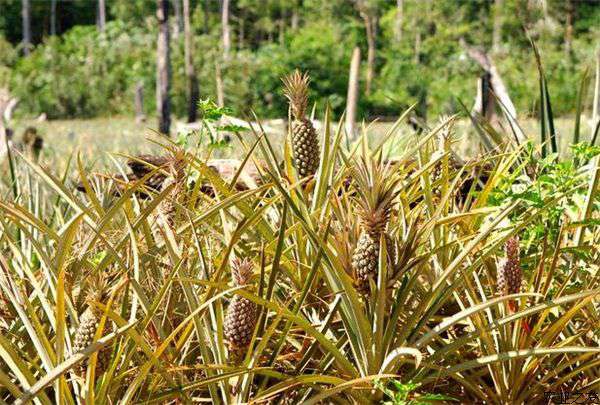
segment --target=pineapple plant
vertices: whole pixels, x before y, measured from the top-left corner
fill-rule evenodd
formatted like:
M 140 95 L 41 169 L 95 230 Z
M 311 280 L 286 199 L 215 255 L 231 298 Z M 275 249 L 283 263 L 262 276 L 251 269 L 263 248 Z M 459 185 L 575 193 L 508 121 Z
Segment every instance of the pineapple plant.
M 307 177 L 315 174 L 319 165 L 319 142 L 317 133 L 311 121 L 305 115 L 308 102 L 308 87 L 310 79 L 307 73 L 302 74 L 297 70 L 283 79 L 284 87 L 284 93 L 289 102 L 290 107 L 294 120 L 292 124 L 292 146 L 293 160 L 297 171 L 301 178 Z
M 104 280 L 99 277 L 96 277 L 97 284 L 93 285 L 86 298 L 87 307 L 79 318 L 79 325 L 75 333 L 73 347 L 72 349 L 74 354 L 85 350 L 88 346 L 94 342 L 94 337 L 98 329 L 101 316 L 101 312 L 92 303 L 102 299 L 104 292 Z M 106 368 L 108 361 L 109 350 L 104 347 L 98 354 L 96 367 L 99 373 L 102 373 Z M 89 358 L 80 363 L 76 371 L 81 377 L 85 376 L 86 369 L 89 363 Z
M 352 265 L 357 289 L 364 294 L 369 291 L 369 280 L 377 277 L 381 237 L 385 238 L 388 261 L 393 265 L 397 259 L 393 240 L 387 231 L 387 227 L 391 217 L 394 200 L 398 193 L 397 188 L 400 178 L 392 173 L 389 165 L 384 165 L 379 161 L 373 160 L 369 162 L 363 159 L 357 167 L 352 169 L 355 184 L 361 232 L 355 249 L 352 256 Z
M 224 325 L 224 336 L 227 341 L 231 351 L 235 354 L 240 354 L 250 344 L 257 320 L 258 314 L 258 309 L 255 303 L 239 295 L 235 295 L 230 303 L 225 316 Z M 247 259 L 234 259 L 231 265 L 233 281 L 236 286 L 243 286 L 247 285 L 252 275 L 253 270 L 253 266 L 251 261 Z

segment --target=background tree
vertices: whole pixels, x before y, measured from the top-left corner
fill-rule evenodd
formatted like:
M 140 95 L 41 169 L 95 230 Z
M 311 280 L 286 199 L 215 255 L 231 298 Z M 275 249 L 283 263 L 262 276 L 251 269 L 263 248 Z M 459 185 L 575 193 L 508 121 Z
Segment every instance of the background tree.
M 156 83 L 156 97 L 158 120 L 159 132 L 166 135 L 170 134 L 170 125 L 171 121 L 170 114 L 170 83 L 171 79 L 170 58 L 169 30 L 168 19 L 168 0 L 157 0 L 158 39 L 157 44 L 157 60 Z
M 367 30 L 355 0 L 289 0 L 238 0 L 228 2 L 229 58 L 224 64 L 222 0 L 190 0 L 190 24 L 193 35 L 192 58 L 196 56 L 195 75 L 202 88 L 202 95 L 225 103 L 239 114 L 252 110 L 264 118 L 286 116 L 279 78 L 297 68 L 309 71 L 312 78 L 311 99 L 321 105 L 328 101 L 337 115 L 346 109 L 349 66 L 353 49 L 358 43 L 365 63 L 359 74 L 362 90 L 357 107 L 357 121 L 370 116 L 393 116 L 416 101 L 432 115 L 457 113 L 461 111 L 458 99 L 470 104 L 477 93 L 477 80 L 484 71 L 469 59 L 458 43 L 461 37 L 470 45 L 490 52 L 500 40 L 500 52 L 494 61 L 520 114 L 538 114 L 539 109 L 530 101 L 539 84 L 531 71 L 535 69 L 529 41 L 523 30 L 523 24 L 541 49 L 553 98 L 553 112 L 557 115 L 573 115 L 580 73 L 586 66 L 593 70 L 595 50 L 600 34 L 600 3 L 595 0 L 574 0 L 570 57 L 565 58 L 567 17 L 566 1 L 553 0 L 475 0 L 458 2 L 453 0 L 402 0 L 402 41 L 397 41 L 399 12 L 398 1 L 359 0 L 376 6 L 375 42 Z M 101 35 L 96 26 L 99 2 L 87 0 L 56 1 L 55 37 L 48 36 L 52 31 L 52 1 L 29 1 L 31 54 L 28 58 L 18 57 L 23 48 L 23 0 L 0 0 L 0 78 L 21 101 L 18 112 L 27 115 L 47 114 L 50 119 L 136 113 L 131 99 L 139 80 L 153 87 L 157 77 L 156 2 L 145 0 L 106 0 L 106 29 Z M 170 107 L 173 116 L 189 118 L 190 94 L 184 34 L 171 47 L 172 73 Z M 497 3 L 502 5 L 501 28 L 507 35 L 494 34 Z M 155 96 L 145 100 L 145 114 L 154 114 L 157 108 Z M 584 107 L 591 108 L 591 93 L 584 98 Z M 367 71 L 369 44 L 373 44 L 370 61 L 371 69 Z M 176 17 L 175 7 L 169 7 L 169 16 Z M 222 76 L 216 75 L 216 65 L 220 65 Z M 368 80 L 370 95 L 365 95 Z M 86 63 L 73 63 L 74 58 Z
M 55 34 L 56 36 L 56 16 L 57 0 L 51 0 L 51 4 L 50 23 L 50 35 L 54 36 Z
M 222 37 L 222 45 L 223 59 L 228 60 L 231 47 L 230 27 L 229 18 L 229 12 L 230 14 L 229 5 L 229 0 L 221 0 L 221 15 Z
M 32 42 L 31 39 L 31 9 L 30 0 L 22 0 L 22 16 L 23 38 L 23 51 L 24 55 L 28 56 L 30 54 Z
M 375 62 L 379 19 L 378 12 L 378 6 L 376 2 L 372 0 L 357 0 L 356 4 L 364 23 L 367 40 L 367 54 L 366 77 L 366 87 L 365 91 L 367 95 L 370 95 L 373 81 L 375 74 Z
M 346 118 L 345 123 L 346 133 L 348 137 L 353 138 L 355 134 L 356 117 L 357 103 L 358 105 L 359 90 L 360 56 L 360 47 L 355 47 L 353 51 L 350 67 L 348 83 L 348 87 L 346 107 Z
M 183 0 L 183 14 L 185 43 L 185 65 L 187 80 L 187 93 L 189 106 L 188 107 L 188 122 L 195 122 L 197 117 L 197 106 L 199 99 L 199 87 L 193 61 L 193 35 L 190 14 L 190 0 Z
M 394 39 L 397 44 L 401 42 L 402 38 L 403 23 L 404 5 L 404 0 L 396 0 L 396 12 L 394 28 Z
M 182 13 L 182 9 L 181 0 L 170 0 L 172 1 L 175 19 L 175 23 L 173 25 L 173 35 L 174 39 L 178 38 L 180 33 L 184 31 L 184 22 Z
M 493 17 L 493 25 L 492 46 L 492 50 L 496 52 L 499 51 L 501 45 L 502 39 L 502 27 L 503 5 L 503 0 L 494 0 Z
M 103 31 L 105 30 L 106 20 L 106 13 L 105 0 L 98 0 L 98 27 L 99 31 Z

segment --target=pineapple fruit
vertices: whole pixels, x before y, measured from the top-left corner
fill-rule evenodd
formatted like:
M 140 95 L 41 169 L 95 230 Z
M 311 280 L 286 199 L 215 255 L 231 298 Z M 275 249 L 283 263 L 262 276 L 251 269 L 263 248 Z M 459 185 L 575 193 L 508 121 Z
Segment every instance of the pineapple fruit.
M 522 283 L 523 276 L 520 261 L 519 239 L 516 235 L 507 240 L 505 247 L 505 252 L 506 256 L 499 268 L 497 280 L 498 289 L 501 295 L 515 294 L 520 292 Z
M 369 293 L 370 279 L 376 279 L 379 262 L 380 242 L 382 237 L 385 238 L 388 262 L 394 265 L 396 258 L 396 254 L 393 240 L 386 230 L 389 222 L 395 197 L 398 193 L 397 188 L 400 179 L 390 172 L 390 165 L 382 165 L 381 161 L 372 161 L 368 163 L 364 160 L 353 171 L 353 179 L 356 183 L 357 201 L 359 208 L 361 231 L 358 242 L 352 257 L 352 265 L 357 289 L 363 293 Z
M 292 148 L 294 164 L 301 178 L 307 177 L 315 174 L 319 165 L 319 142 L 317 133 L 311 121 L 305 117 L 308 101 L 308 87 L 310 79 L 307 73 L 301 74 L 297 69 L 294 73 L 288 76 L 283 79 L 284 87 L 284 94 L 288 98 L 292 114 L 294 118 L 292 125 Z
M 229 345 L 231 351 L 238 354 L 248 347 L 251 341 L 256 324 L 258 315 L 258 309 L 255 303 L 236 294 L 228 306 L 224 323 L 224 335 Z M 240 260 L 236 258 L 232 264 L 232 274 L 235 286 L 244 286 L 248 284 L 253 271 L 253 266 L 251 261 L 247 259 Z
M 523 277 L 523 273 L 521 267 L 520 258 L 519 239 L 517 236 L 513 236 L 507 240 L 505 247 L 505 257 L 498 269 L 497 282 L 499 293 L 504 296 L 521 292 Z M 525 317 L 520 324 L 524 331 L 529 335 L 532 333 L 532 328 L 528 320 Z M 508 305 L 509 311 L 514 313 L 519 310 L 518 300 L 509 300 Z
M 102 313 L 90 303 L 100 300 L 103 294 L 103 283 L 93 287 L 95 288 L 88 294 L 86 300 L 88 304 L 86 308 L 79 318 L 79 325 L 75 334 L 73 347 L 72 349 L 74 354 L 85 350 L 88 346 L 94 342 L 94 337 L 97 331 Z M 109 358 L 106 356 L 111 354 L 107 348 L 103 348 L 98 352 L 96 368 L 97 373 L 102 373 L 106 368 Z M 76 371 L 80 376 L 84 377 L 90 358 L 80 363 Z

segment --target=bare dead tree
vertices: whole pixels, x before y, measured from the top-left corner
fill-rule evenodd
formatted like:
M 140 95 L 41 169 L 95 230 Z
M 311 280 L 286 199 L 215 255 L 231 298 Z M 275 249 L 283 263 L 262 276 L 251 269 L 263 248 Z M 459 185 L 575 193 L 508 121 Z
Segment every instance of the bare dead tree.
M 516 122 L 517 112 L 499 72 L 492 59 L 486 52 L 481 49 L 469 46 L 465 41 L 461 39 L 461 44 L 466 51 L 467 55 L 480 65 L 482 69 L 490 75 L 490 83 L 494 97 L 500 102 L 507 118 L 515 129 L 519 141 L 526 141 L 527 139 L 520 129 Z
M 18 102 L 18 98 L 11 97 L 10 92 L 5 88 L 0 88 L 0 159 L 4 158 L 12 143 L 10 139 L 10 134 L 11 132 L 8 126 L 12 116 L 12 112 Z
M 187 79 L 188 112 L 188 122 L 195 122 L 197 118 L 197 106 L 199 99 L 199 86 L 193 62 L 193 37 L 190 13 L 190 0 L 183 0 L 183 8 L 184 36 L 185 43 L 184 46 L 185 67 Z
M 169 36 L 168 13 L 168 0 L 157 0 L 157 16 L 159 28 L 157 45 L 156 99 L 158 120 L 159 132 L 168 136 L 170 132 L 170 126 L 171 122 L 170 115 L 170 98 L 169 94 L 171 77 Z
M 98 0 L 98 27 L 99 31 L 103 31 L 105 30 L 106 20 L 106 13 L 105 0 Z
M 345 125 L 347 136 L 353 138 L 355 134 L 356 117 L 356 113 L 359 94 L 359 86 L 360 54 L 360 47 L 355 47 L 353 51 L 351 60 L 348 84 L 348 88 L 346 106 L 346 112 Z
M 487 121 L 492 122 L 497 119 L 496 112 L 496 104 L 493 92 L 490 73 L 484 72 L 485 73 L 478 78 L 477 87 L 477 94 L 475 103 L 473 110 L 485 118 Z
M 23 41 L 23 52 L 25 56 L 30 55 L 32 43 L 31 38 L 31 22 L 30 18 L 31 14 L 30 0 L 22 0 L 22 19 Z

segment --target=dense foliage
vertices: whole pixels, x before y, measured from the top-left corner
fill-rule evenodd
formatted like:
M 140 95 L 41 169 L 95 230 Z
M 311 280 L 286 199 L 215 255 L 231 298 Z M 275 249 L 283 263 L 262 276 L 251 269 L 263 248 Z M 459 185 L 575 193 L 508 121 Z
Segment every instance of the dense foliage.
M 592 66 L 600 30 L 600 4 L 594 1 L 543 1 L 507 0 L 495 3 L 491 1 L 403 1 L 401 30 L 396 29 L 399 12 L 395 1 L 271 1 L 241 0 L 231 2 L 232 54 L 228 61 L 222 61 L 220 12 L 218 1 L 192 1 L 192 21 L 195 37 L 195 63 L 199 76 L 201 97 L 216 99 L 215 65 L 220 64 L 223 73 L 225 102 L 240 114 L 255 110 L 261 117 L 280 117 L 286 115 L 278 77 L 296 67 L 310 71 L 314 79 L 313 98 L 320 102 L 327 98 L 337 114 L 344 109 L 350 55 L 354 46 L 361 46 L 363 58 L 361 86 L 365 86 L 367 43 L 364 20 L 365 13 L 376 20 L 374 76 L 371 92 L 359 99 L 360 117 L 376 115 L 396 115 L 409 104 L 421 100 L 428 105 L 431 117 L 439 112 L 450 113 L 458 110 L 457 98 L 469 105 L 474 97 L 480 68 L 466 56 L 460 40 L 493 51 L 494 58 L 520 113 L 536 112 L 536 107 L 529 102 L 538 82 L 532 73 L 535 64 L 524 27 L 542 50 L 557 115 L 571 113 L 583 67 Z M 108 23 L 103 34 L 95 28 L 96 3 L 89 1 L 57 2 L 58 36 L 49 36 L 48 12 L 51 2 L 32 2 L 33 38 L 37 45 L 29 58 L 19 57 L 21 32 L 19 0 L 4 0 L 0 17 L 0 84 L 9 85 L 13 93 L 21 99 L 21 111 L 30 114 L 46 113 L 51 117 L 76 117 L 132 113 L 134 88 L 140 80 L 144 85 L 146 111 L 154 111 L 155 54 L 156 32 L 155 1 L 107 0 Z M 183 58 L 183 34 L 175 35 L 177 22 L 171 6 L 173 84 L 171 92 L 175 115 L 185 115 L 185 76 Z M 499 21 L 500 43 L 493 44 L 494 24 Z

